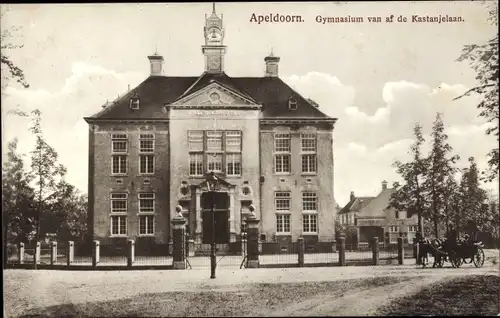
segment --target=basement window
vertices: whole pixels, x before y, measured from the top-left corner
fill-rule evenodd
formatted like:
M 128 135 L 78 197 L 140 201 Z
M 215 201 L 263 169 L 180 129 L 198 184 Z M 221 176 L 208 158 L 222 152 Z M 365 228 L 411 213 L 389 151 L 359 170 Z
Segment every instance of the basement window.
M 130 99 L 130 108 L 134 110 L 138 110 L 139 108 L 140 102 L 139 97 L 135 96 Z
M 296 110 L 298 108 L 296 99 L 292 98 L 290 98 L 288 102 L 289 111 L 290 110 Z

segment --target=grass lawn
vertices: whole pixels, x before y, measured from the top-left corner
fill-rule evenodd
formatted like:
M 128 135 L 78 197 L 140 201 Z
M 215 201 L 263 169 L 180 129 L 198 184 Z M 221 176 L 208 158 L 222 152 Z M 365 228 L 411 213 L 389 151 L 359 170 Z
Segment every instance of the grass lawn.
M 396 299 L 386 306 L 379 308 L 378 315 L 404 315 L 402 316 L 415 315 L 479 315 L 498 315 L 500 312 L 500 278 L 498 275 L 470 275 L 472 276 L 459 277 L 429 286 L 413 296 Z
M 276 284 L 254 284 L 243 286 L 230 286 L 218 289 L 214 287 L 203 291 L 201 287 L 199 292 L 173 292 L 149 294 L 141 294 L 136 297 L 109 301 L 72 304 L 71 303 L 44 308 L 33 308 L 23 313 L 24 316 L 50 317 L 101 317 L 172 316 L 196 317 L 219 316 L 260 316 L 269 314 L 275 310 L 302 300 L 322 294 L 326 294 L 339 297 L 349 290 L 364 289 L 389 285 L 412 279 L 407 277 L 378 277 L 376 278 L 342 280 L 331 282 L 288 283 Z

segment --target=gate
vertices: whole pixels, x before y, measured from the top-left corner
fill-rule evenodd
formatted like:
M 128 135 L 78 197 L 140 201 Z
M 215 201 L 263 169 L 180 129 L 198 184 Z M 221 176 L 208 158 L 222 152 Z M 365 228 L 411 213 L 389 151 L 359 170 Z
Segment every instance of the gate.
M 246 254 L 247 256 L 246 240 L 243 240 L 239 234 L 234 242 L 222 243 L 216 243 L 216 263 L 217 268 L 242 268 L 246 267 Z M 187 254 L 186 258 L 188 263 L 188 268 L 195 269 L 210 269 L 211 244 L 202 243 L 194 246 L 195 251 Z M 189 256 L 190 253 L 193 256 Z

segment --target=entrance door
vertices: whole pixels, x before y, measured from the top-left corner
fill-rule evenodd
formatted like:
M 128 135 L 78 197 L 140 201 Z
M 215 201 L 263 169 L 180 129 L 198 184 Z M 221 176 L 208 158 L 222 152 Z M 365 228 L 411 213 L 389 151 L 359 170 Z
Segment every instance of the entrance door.
M 212 244 L 214 235 L 215 233 L 215 240 L 216 244 L 225 244 L 229 243 L 229 224 L 228 220 L 229 214 L 229 197 L 227 193 L 219 192 L 215 193 L 203 193 L 201 199 L 201 206 L 203 210 L 203 236 L 203 244 Z M 213 212 L 212 211 L 212 205 L 214 205 Z

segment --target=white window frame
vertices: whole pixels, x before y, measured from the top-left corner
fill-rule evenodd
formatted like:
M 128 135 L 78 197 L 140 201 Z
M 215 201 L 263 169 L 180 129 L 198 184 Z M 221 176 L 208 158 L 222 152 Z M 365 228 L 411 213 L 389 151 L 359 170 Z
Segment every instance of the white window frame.
M 191 130 L 189 131 L 188 132 L 188 148 L 190 153 L 194 153 L 203 152 L 204 150 L 204 131 L 202 130 Z M 200 146 L 202 147 L 194 147 L 195 145 Z
M 189 155 L 189 176 L 203 176 L 204 168 L 204 156 L 203 152 L 190 152 Z M 191 168 L 191 164 L 194 163 L 195 165 L 195 173 L 197 174 L 192 174 Z M 201 163 L 201 171 L 198 171 L 199 163 Z M 192 159 L 193 158 L 198 158 L 193 162 Z
M 290 235 L 291 231 L 291 203 L 292 205 L 291 198 L 291 191 L 276 191 L 274 194 L 274 206 L 276 218 L 276 234 L 281 235 Z M 288 215 L 289 221 L 288 231 L 278 231 L 278 217 L 283 215 Z M 283 201 L 288 202 L 287 207 L 283 207 L 278 204 L 279 201 Z M 283 216 L 282 223 L 283 230 L 285 230 L 285 224 Z
M 128 155 L 126 154 L 113 154 L 111 160 L 111 174 L 114 175 L 121 175 L 119 176 L 127 175 L 128 171 Z M 118 161 L 118 169 L 120 172 L 116 172 L 114 170 L 114 161 L 116 157 Z M 124 169 L 121 168 L 123 168 L 122 165 L 121 160 L 118 158 L 123 157 L 125 158 L 125 162 L 124 165 L 125 165 Z M 120 170 L 124 170 L 124 172 L 121 172 L 122 171 Z
M 141 192 L 139 193 L 138 194 L 138 213 L 142 215 L 147 214 L 155 214 L 156 202 L 156 197 L 154 192 Z M 152 206 L 151 211 L 149 210 L 145 210 L 145 207 L 142 206 L 142 201 L 140 200 L 152 200 L 153 205 Z
M 281 212 L 275 214 L 276 216 L 276 235 L 291 235 L 291 213 Z M 288 218 L 288 230 L 290 231 L 285 231 L 286 230 L 286 226 L 285 218 Z M 279 231 L 280 227 L 280 225 L 283 230 L 283 231 Z
M 128 220 L 127 215 L 119 214 L 113 214 L 111 215 L 110 216 L 110 236 L 113 237 L 127 237 L 128 233 Z M 116 218 L 118 219 L 118 234 L 114 234 L 113 231 L 113 219 Z M 121 226 L 120 224 L 121 222 L 120 221 L 123 217 L 125 220 L 125 232 L 124 234 L 120 233 Z
M 273 153 L 274 161 L 273 159 L 274 169 L 274 174 L 279 175 L 289 175 L 291 172 L 291 134 L 288 132 L 274 132 L 274 144 Z M 288 169 L 284 169 L 285 165 L 284 164 L 286 156 L 288 159 Z M 287 141 L 287 146 L 283 147 L 279 142 L 285 140 Z M 277 169 L 279 165 L 280 169 Z
M 153 175 L 155 171 L 155 157 L 153 154 L 149 153 L 147 154 L 140 154 L 138 163 L 139 165 L 139 174 L 142 175 Z M 145 172 L 141 171 L 141 163 L 143 159 L 146 160 L 145 165 L 146 170 Z M 152 160 L 152 171 L 147 171 L 148 163 L 149 160 Z
M 310 191 L 304 191 L 301 195 L 301 203 L 303 221 L 302 224 L 302 229 L 303 233 L 312 234 L 318 234 L 318 196 L 316 192 Z M 311 224 L 312 224 L 311 220 L 312 216 L 310 215 L 315 215 L 316 221 L 316 231 L 311 231 Z M 309 228 L 307 232 L 304 226 L 304 222 L 307 218 Z M 311 201 L 310 198 L 315 198 Z M 311 202 L 314 202 L 311 207 Z
M 155 215 L 153 214 L 140 214 L 138 217 L 138 236 L 145 237 L 150 236 L 154 236 L 155 234 Z M 148 224 L 148 222 L 145 223 L 145 229 L 146 233 L 141 233 L 141 225 L 142 220 L 148 220 L 146 219 L 151 218 L 151 223 L 153 224 Z M 151 230 L 151 233 L 148 233 L 148 230 Z
M 154 153 L 155 145 L 155 134 L 153 133 L 140 133 L 139 139 L 139 143 L 138 147 L 139 149 L 139 153 L 144 154 L 149 154 Z M 151 142 L 151 148 L 143 148 L 142 146 L 142 142 L 145 141 Z
M 128 135 L 125 133 L 112 133 L 111 136 L 111 153 L 119 155 L 128 153 Z M 123 143 L 125 146 L 125 148 L 119 150 L 115 149 L 115 143 Z
M 302 132 L 300 136 L 301 142 L 301 173 L 307 175 L 316 175 L 318 170 L 317 161 L 317 136 L 316 132 Z
M 303 234 L 310 234 L 317 235 L 318 233 L 318 214 L 316 213 L 308 212 L 302 214 L 302 219 L 303 217 L 302 224 L 302 230 Z M 315 227 L 316 227 L 315 231 L 312 230 L 312 224 L 315 223 Z M 307 220 L 307 232 L 306 230 L 305 223 Z M 315 222 L 311 222 L 314 217 Z
M 206 152 L 209 153 L 214 153 L 223 152 L 224 148 L 224 142 L 223 138 L 224 132 L 221 130 L 207 130 L 206 133 Z M 220 142 L 220 147 L 215 148 L 210 144 L 214 141 L 218 141 L 215 143 L 219 144 Z
M 229 131 L 225 131 L 225 151 L 228 153 L 241 153 L 242 151 L 242 133 L 241 131 L 231 130 L 227 130 Z
M 399 236 L 399 226 L 389 226 L 388 230 L 389 234 L 389 244 L 395 244 L 397 243 L 397 239 Z
M 127 215 L 128 209 L 128 194 L 123 192 L 114 192 L 110 194 L 110 213 L 113 215 Z M 113 202 L 116 201 L 125 202 L 125 206 L 124 210 L 116 211 L 113 210 Z
M 206 171 L 211 172 L 211 171 L 220 173 L 224 172 L 224 157 L 222 152 L 207 152 L 206 155 L 207 160 Z M 216 165 L 220 162 L 220 168 L 221 169 L 215 169 Z M 210 168 L 211 163 L 212 164 L 214 169 L 210 169 Z M 219 160 L 213 160 L 216 158 L 220 158 L 220 161 Z
M 226 172 L 227 176 L 241 176 L 242 172 L 242 157 L 241 153 L 227 153 L 226 156 Z M 239 163 L 239 173 L 233 173 L 235 169 L 235 163 Z M 232 164 L 232 168 L 231 170 L 229 166 L 231 164 Z M 235 158 L 239 158 L 240 159 L 235 159 Z

